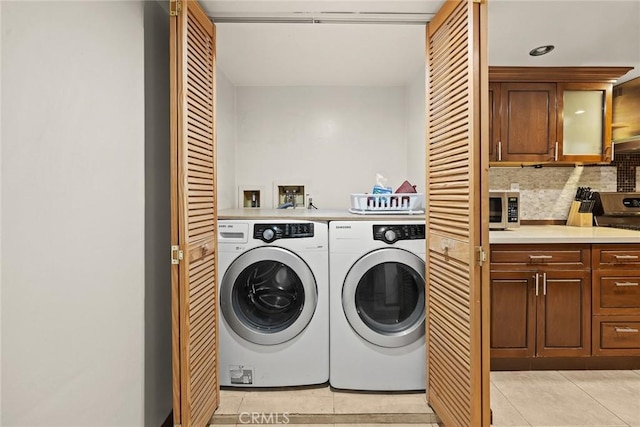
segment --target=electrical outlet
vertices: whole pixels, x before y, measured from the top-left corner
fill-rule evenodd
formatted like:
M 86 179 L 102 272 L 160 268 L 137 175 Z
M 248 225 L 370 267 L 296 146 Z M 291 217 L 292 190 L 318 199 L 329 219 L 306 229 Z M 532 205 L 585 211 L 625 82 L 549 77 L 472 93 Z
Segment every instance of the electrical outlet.
M 510 186 L 510 190 L 513 191 L 519 191 L 519 183 L 511 183 Z

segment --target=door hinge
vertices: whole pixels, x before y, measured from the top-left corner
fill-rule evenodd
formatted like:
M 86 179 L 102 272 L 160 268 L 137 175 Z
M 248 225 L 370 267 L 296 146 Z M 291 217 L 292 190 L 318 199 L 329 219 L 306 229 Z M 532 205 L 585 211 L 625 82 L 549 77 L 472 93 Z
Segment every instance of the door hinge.
M 175 265 L 179 264 L 181 260 L 183 260 L 184 255 L 182 250 L 180 250 L 178 245 L 172 245 L 171 248 L 171 265 Z
M 484 247 L 478 246 L 480 247 L 476 247 L 476 261 L 478 264 L 478 266 L 482 267 L 483 263 L 487 261 L 487 255 L 483 248 Z
M 175 0 L 169 0 L 170 5 L 169 6 L 169 12 L 170 16 L 178 16 L 178 15 L 181 10 L 181 1 Z

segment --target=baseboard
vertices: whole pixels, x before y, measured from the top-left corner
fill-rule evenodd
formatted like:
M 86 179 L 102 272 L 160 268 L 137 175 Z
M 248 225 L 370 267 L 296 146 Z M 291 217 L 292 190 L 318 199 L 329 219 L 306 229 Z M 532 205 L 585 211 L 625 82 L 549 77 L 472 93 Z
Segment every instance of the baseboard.
M 640 369 L 640 357 L 636 356 L 594 356 L 590 357 L 556 357 L 552 358 L 546 357 L 522 358 L 491 358 L 491 371 L 497 371 L 539 370 L 574 370 L 623 369 Z
M 173 427 L 173 411 L 171 411 L 168 416 L 162 424 L 161 427 Z
M 371 413 L 365 413 L 339 414 L 332 413 L 328 414 L 287 414 L 286 423 L 295 424 L 325 424 L 329 425 L 340 424 L 421 424 L 439 423 L 440 420 L 435 413 Z M 246 413 L 244 418 L 239 414 L 215 414 L 211 420 L 211 424 L 216 426 L 246 424 Z

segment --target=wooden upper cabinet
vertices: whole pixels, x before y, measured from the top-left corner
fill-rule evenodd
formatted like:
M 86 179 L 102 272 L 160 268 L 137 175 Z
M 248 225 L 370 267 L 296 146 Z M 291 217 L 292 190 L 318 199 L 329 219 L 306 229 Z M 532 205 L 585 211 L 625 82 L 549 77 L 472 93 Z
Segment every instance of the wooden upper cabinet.
M 499 149 L 498 156 L 503 161 L 544 162 L 553 161 L 556 142 L 556 85 L 552 83 L 521 83 L 502 83 L 500 90 L 500 108 L 502 112 Z
M 489 83 L 489 94 L 488 98 L 489 102 L 489 161 L 499 161 L 501 160 L 497 154 L 501 144 L 500 123 L 501 114 L 500 113 L 500 89 L 501 85 L 498 83 Z
M 611 162 L 612 84 L 608 83 L 558 83 L 558 121 L 559 161 L 578 162 Z
M 640 133 L 640 114 L 637 113 L 640 111 L 640 76 L 636 78 L 615 86 L 613 92 L 613 108 L 612 129 L 613 140 L 617 142 L 631 138 L 636 138 Z
M 489 109 L 490 131 L 490 160 L 493 166 L 518 164 L 541 164 L 550 163 L 569 164 L 612 162 L 611 142 L 612 124 L 612 90 L 614 81 L 629 71 L 631 67 L 490 67 Z

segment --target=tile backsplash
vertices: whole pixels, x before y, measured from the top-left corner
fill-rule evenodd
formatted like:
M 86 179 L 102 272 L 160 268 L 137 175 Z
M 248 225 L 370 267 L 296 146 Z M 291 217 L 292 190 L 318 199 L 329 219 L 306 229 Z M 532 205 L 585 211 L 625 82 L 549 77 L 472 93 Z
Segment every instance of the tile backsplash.
M 629 192 L 638 191 L 638 182 L 637 175 L 640 170 L 640 154 L 616 153 L 614 164 L 617 166 L 617 191 L 622 192 Z
M 605 191 L 616 192 L 617 171 L 615 166 L 577 166 L 575 167 L 547 167 L 537 168 L 529 167 L 519 168 L 496 167 L 489 170 L 490 190 L 510 190 L 512 184 L 518 184 L 520 192 L 521 220 L 567 220 L 569 208 L 578 187 L 590 187 L 594 191 Z

